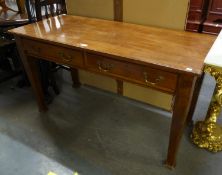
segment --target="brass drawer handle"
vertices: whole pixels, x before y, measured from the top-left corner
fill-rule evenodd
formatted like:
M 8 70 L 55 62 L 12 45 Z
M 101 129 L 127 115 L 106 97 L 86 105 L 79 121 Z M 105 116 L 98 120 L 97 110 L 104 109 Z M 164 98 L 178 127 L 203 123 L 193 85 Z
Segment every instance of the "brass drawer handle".
M 113 69 L 113 64 L 104 63 L 100 61 L 97 61 L 98 68 L 100 71 L 107 72 L 111 71 L 112 67 Z
M 154 82 L 150 81 L 148 78 L 148 73 L 146 72 L 144 72 L 144 79 L 147 85 L 150 85 L 154 86 L 159 83 L 163 80 L 164 80 L 164 77 L 162 76 L 158 76 L 158 78 L 156 78 Z
M 63 52 L 59 52 L 59 56 L 63 59 L 63 61 L 67 62 L 71 62 L 72 60 L 72 56 L 68 55 L 67 55 Z

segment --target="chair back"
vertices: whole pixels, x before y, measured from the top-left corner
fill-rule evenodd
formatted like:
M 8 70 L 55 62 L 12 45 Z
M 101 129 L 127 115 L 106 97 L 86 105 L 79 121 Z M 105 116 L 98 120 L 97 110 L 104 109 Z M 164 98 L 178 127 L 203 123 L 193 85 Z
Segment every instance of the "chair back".
M 56 16 L 58 15 L 65 14 L 67 13 L 65 0 L 26 0 L 26 5 L 27 13 L 29 17 L 30 22 L 34 22 L 42 20 L 44 18 L 48 18 L 52 16 Z
M 44 18 L 48 18 L 52 16 L 56 16 L 58 15 L 65 14 L 67 13 L 65 0 L 35 0 L 35 4 L 36 14 L 37 21 L 43 20 L 41 19 Z

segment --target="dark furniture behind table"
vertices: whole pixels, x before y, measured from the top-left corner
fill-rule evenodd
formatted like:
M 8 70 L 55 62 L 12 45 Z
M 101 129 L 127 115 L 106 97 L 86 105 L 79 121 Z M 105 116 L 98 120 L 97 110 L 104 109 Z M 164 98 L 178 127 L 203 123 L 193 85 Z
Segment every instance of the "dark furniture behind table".
M 190 31 L 202 33 L 214 34 L 218 35 L 222 28 L 222 0 L 190 0 L 188 12 L 186 25 L 185 28 L 188 31 Z
M 20 65 L 18 61 L 18 58 L 16 54 L 13 53 L 17 52 L 15 50 L 16 47 L 15 42 L 7 38 L 2 34 L 0 33 L 1 37 L 0 35 L 0 83 L 1 83 L 11 78 L 16 76 L 21 72 Z
M 19 86 L 23 86 L 25 82 L 27 85 L 27 79 L 24 73 L 22 74 L 21 74 L 23 71 L 19 57 L 16 47 L 15 41 L 12 35 L 10 35 L 7 31 L 10 29 L 21 26 L 29 23 L 26 15 L 22 14 L 15 10 L 17 6 L 16 2 L 12 3 L 14 2 L 9 3 L 10 6 L 8 7 L 7 1 L 2 1 L 3 5 L 2 9 L 0 11 L 0 83 L 1 83 L 10 79 L 18 75 L 22 75 L 23 76 L 22 81 L 19 82 Z
M 203 24 L 203 33 L 215 34 L 219 34 L 222 28 L 222 0 L 210 0 L 208 8 L 207 17 L 204 23 Z
M 206 19 L 206 17 L 208 5 L 209 0 L 190 0 L 189 8 L 187 18 L 186 29 L 187 31 L 200 32 L 202 31 L 202 25 L 203 23 Z

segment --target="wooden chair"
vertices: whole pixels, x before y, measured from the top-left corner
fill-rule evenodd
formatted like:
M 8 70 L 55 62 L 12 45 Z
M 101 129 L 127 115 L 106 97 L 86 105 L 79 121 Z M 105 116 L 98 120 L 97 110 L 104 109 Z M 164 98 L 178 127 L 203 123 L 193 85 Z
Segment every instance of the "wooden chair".
M 23 14 L 26 12 L 25 7 L 25 0 L 16 0 L 16 2 L 18 7 L 18 11 Z
M 26 2 L 27 12 L 31 23 L 32 22 L 41 21 L 41 20 L 46 19 L 50 17 L 61 15 L 67 13 L 65 0 L 27 0 Z M 56 93 L 56 94 L 60 92 L 56 84 L 52 69 L 53 70 L 55 70 L 55 64 L 47 61 L 41 61 L 40 68 L 41 73 L 42 71 L 43 90 L 46 89 L 46 91 L 48 86 L 52 86 Z M 76 69 L 70 69 L 61 65 L 57 66 L 56 64 L 56 69 L 61 68 L 72 71 L 71 72 L 71 74 L 73 82 L 73 87 L 78 87 L 80 84 L 78 77 L 78 70 Z M 44 76 L 48 74 L 48 77 Z
M 66 5 L 65 0 L 35 0 L 36 15 L 37 21 L 39 21 L 43 19 L 44 17 L 47 18 L 52 17 L 50 16 L 55 16 L 63 14 L 67 14 Z
M 25 3 L 26 3 L 26 7 L 29 18 L 30 19 L 34 22 L 42 20 L 42 19 L 63 14 L 67 14 L 66 5 L 65 0 L 26 0 Z
M 10 11 L 17 12 L 17 11 L 11 8 L 6 5 L 6 0 L 0 0 L 0 3 L 1 11 L 4 12 Z

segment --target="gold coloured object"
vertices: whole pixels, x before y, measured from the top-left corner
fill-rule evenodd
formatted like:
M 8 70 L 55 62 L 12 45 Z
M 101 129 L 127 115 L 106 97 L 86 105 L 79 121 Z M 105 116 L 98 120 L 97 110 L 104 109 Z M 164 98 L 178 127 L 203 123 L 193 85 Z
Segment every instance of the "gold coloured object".
M 158 78 L 156 78 L 154 82 L 153 82 L 149 80 L 148 79 L 148 73 L 146 72 L 144 72 L 144 79 L 147 85 L 150 85 L 154 86 L 163 80 L 164 80 L 164 77 L 162 76 L 158 76 Z
M 215 152 L 222 151 L 222 127 L 217 124 L 217 119 L 219 116 L 221 112 L 222 104 L 222 69 L 212 66 L 206 65 L 204 71 L 214 77 L 216 81 L 216 84 L 213 96 L 208 110 L 207 115 L 204 121 L 200 121 L 196 123 L 193 129 L 191 136 L 192 140 L 195 144 L 201 148 L 204 148 L 210 151 Z

